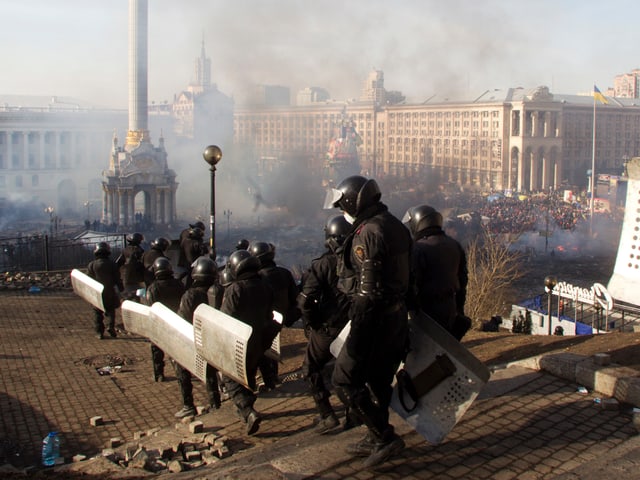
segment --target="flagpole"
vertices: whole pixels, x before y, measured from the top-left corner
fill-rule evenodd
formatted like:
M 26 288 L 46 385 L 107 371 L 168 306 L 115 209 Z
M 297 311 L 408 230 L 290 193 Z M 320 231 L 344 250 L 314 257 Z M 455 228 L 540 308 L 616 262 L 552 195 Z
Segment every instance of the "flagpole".
M 595 183 L 595 165 L 596 143 L 596 97 L 594 91 L 593 100 L 593 108 L 592 147 L 592 157 L 591 180 L 591 186 L 590 209 L 590 235 L 594 234 L 593 233 L 593 223 L 594 209 Z

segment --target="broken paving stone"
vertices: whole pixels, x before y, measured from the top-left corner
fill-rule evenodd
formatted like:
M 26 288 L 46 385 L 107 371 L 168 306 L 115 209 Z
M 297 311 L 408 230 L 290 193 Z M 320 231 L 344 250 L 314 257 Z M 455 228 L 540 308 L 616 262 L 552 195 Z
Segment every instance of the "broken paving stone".
M 130 445 L 126 447 L 125 452 L 125 461 L 129 461 L 134 457 L 137 452 L 139 448 L 137 445 Z
M 139 440 L 147 435 L 146 432 L 140 431 L 136 431 L 138 432 L 134 432 L 133 437 L 134 440 Z
M 102 456 L 107 458 L 111 460 L 114 460 L 116 455 L 116 453 L 114 449 L 112 448 L 106 448 L 102 450 Z
M 161 431 L 161 428 L 159 427 L 154 427 L 154 428 L 147 430 L 146 434 L 148 435 L 146 436 L 153 436 L 157 434 L 157 433 Z
M 209 412 L 210 411 L 210 407 L 208 406 L 196 406 L 196 412 L 198 416 L 203 415 Z
M 219 447 L 215 452 L 220 459 L 223 459 L 228 457 L 232 454 L 231 453 L 229 449 L 226 445 L 222 445 L 224 446 Z
M 167 468 L 170 472 L 175 473 L 183 472 L 184 468 L 183 463 L 178 460 L 172 460 L 167 464 Z
M 202 433 L 204 429 L 204 425 L 202 421 L 194 421 L 189 424 L 189 429 L 190 433 Z
M 211 464 L 215 463 L 219 461 L 219 458 L 210 450 L 204 450 L 200 452 L 202 457 L 203 462 L 207 464 Z
M 87 459 L 87 456 L 82 454 L 78 454 L 72 457 L 72 461 L 75 463 L 83 461 Z
M 201 453 L 196 450 L 185 453 L 185 457 L 186 461 L 191 462 L 197 461 L 202 459 Z
M 129 467 L 144 469 L 149 465 L 150 458 L 147 452 L 144 448 L 138 449 L 129 463 Z
M 90 425 L 93 426 L 99 426 L 104 425 L 104 421 L 102 416 L 95 416 L 90 418 Z
M 205 465 L 205 464 L 206 463 L 201 460 L 196 460 L 198 461 L 188 462 L 187 463 L 189 469 L 196 469 Z
M 109 440 L 108 445 L 109 448 L 115 448 L 121 445 L 122 443 L 122 439 L 119 437 L 114 437 Z
M 228 439 L 226 436 L 223 436 L 219 437 L 214 441 L 213 446 L 215 448 L 219 448 L 225 446 L 226 443 Z

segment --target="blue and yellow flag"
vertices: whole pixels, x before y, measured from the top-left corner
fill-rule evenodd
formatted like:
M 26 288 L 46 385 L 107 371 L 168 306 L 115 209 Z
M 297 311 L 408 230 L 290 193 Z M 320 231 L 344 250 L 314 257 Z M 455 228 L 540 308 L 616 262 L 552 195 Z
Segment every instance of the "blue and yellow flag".
M 608 100 L 606 98 L 600 91 L 596 85 L 594 85 L 594 90 L 593 94 L 594 100 L 604 104 L 608 104 Z

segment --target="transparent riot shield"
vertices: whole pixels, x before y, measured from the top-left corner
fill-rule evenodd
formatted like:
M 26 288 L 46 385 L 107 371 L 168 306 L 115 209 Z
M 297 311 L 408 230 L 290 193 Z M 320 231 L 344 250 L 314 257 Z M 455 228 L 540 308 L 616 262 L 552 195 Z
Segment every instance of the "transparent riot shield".
M 247 387 L 250 385 L 246 366 L 248 342 L 252 332 L 252 327 L 206 304 L 200 304 L 194 312 L 193 325 L 196 351 L 204 360 L 232 379 Z
M 390 407 L 421 435 L 430 442 L 436 444 L 440 443 L 453 428 L 473 402 L 489 379 L 490 373 L 487 367 L 445 330 L 423 312 L 409 319 L 410 335 L 410 350 L 405 361 L 399 368 L 394 385 Z M 335 357 L 339 353 L 349 333 L 349 323 L 331 345 L 331 352 Z
M 78 270 L 74 268 L 71 272 L 71 282 L 74 293 L 89 303 L 96 308 L 104 312 L 105 310 L 102 297 L 104 286 L 99 282 Z
M 269 358 L 279 363 L 281 357 L 280 342 L 280 333 L 279 333 L 274 339 L 269 349 L 265 351 L 265 355 Z M 273 314 L 274 320 L 281 325 L 283 321 L 283 315 L 274 309 Z
M 206 361 L 197 354 L 194 341 L 194 329 L 192 325 L 160 302 L 156 302 L 150 307 L 127 300 L 121 306 L 123 320 L 126 330 L 147 338 L 161 349 L 169 356 L 184 368 L 189 371 L 202 381 L 206 379 Z

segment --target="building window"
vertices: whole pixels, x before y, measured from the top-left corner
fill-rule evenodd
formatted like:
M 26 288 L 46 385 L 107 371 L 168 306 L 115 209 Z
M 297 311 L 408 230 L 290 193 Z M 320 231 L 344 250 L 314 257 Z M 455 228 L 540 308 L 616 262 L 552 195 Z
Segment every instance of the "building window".
M 22 176 L 19 175 L 15 177 L 15 186 L 18 187 L 22 187 L 23 185 Z
M 39 179 L 38 175 L 33 175 L 31 179 L 32 188 L 33 187 L 37 187 L 39 184 Z

